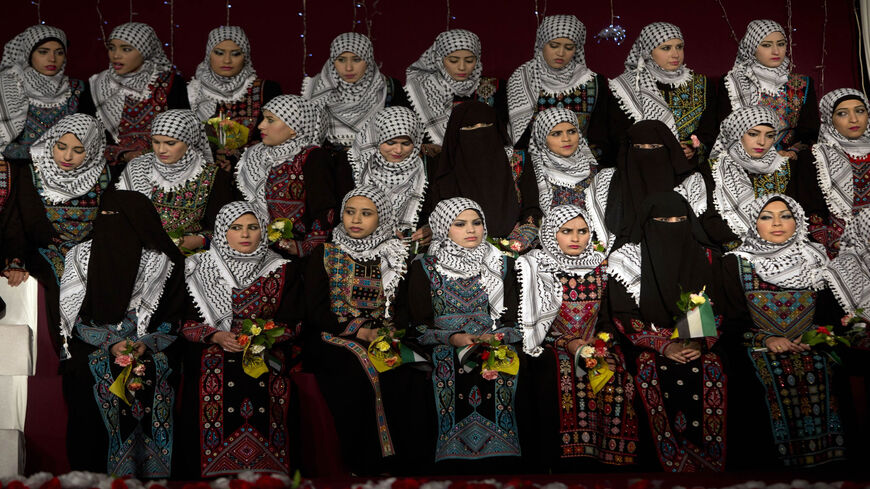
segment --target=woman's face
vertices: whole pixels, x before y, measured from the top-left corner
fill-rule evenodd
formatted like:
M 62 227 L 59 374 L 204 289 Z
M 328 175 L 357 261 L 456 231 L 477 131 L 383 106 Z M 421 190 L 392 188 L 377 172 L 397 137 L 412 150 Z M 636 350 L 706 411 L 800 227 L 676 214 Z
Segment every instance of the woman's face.
M 758 125 L 747 130 L 741 137 L 741 144 L 748 155 L 754 159 L 762 158 L 770 150 L 774 143 L 776 138 L 776 130 L 769 126 L 765 125 Z
M 227 39 L 217 44 L 212 50 L 209 55 L 209 61 L 211 70 L 218 75 L 226 77 L 231 77 L 237 75 L 242 69 L 245 63 L 245 54 L 239 45 L 232 40 Z
M 793 214 L 786 204 L 780 200 L 775 200 L 767 204 L 760 213 L 756 222 L 756 228 L 761 238 L 769 242 L 777 244 L 783 243 L 794 235 L 796 228 L 796 223 Z
M 387 140 L 379 145 L 379 152 L 389 163 L 397 163 L 405 160 L 411 153 L 414 147 L 413 143 L 409 137 L 404 136 L 400 136 Z
M 455 243 L 465 248 L 475 248 L 482 243 L 484 235 L 483 220 L 475 209 L 466 209 L 459 214 L 451 224 L 448 233 L 448 237 Z
M 684 42 L 679 39 L 675 38 L 667 41 L 654 48 L 651 53 L 651 57 L 660 68 L 666 71 L 673 71 L 678 69 L 684 62 Z
M 352 196 L 345 204 L 342 220 L 345 230 L 350 237 L 357 239 L 365 238 L 371 235 L 377 228 L 379 221 L 377 209 L 372 200 L 363 196 Z
M 151 136 L 152 148 L 155 154 L 162 163 L 168 165 L 177 163 L 184 155 L 188 148 L 187 144 L 177 139 L 166 136 L 156 134 Z
M 62 171 L 71 171 L 76 169 L 83 164 L 86 158 L 86 150 L 82 142 L 72 133 L 66 133 L 59 138 L 52 149 L 52 155 L 55 162 Z
M 465 81 L 472 73 L 478 61 L 477 57 L 469 50 L 462 49 L 452 52 L 443 58 L 444 66 L 448 74 L 456 81 Z
M 773 32 L 764 38 L 759 44 L 756 50 L 755 56 L 759 63 L 768 68 L 777 68 L 782 64 L 785 58 L 787 42 L 784 36 L 781 32 Z
M 335 69 L 343 81 L 350 83 L 354 83 L 360 80 L 366 71 L 367 67 L 367 62 L 362 58 L 351 52 L 343 52 L 337 57 L 333 61 Z
M 261 136 L 261 141 L 267 146 L 275 146 L 283 143 L 288 140 L 296 137 L 297 133 L 273 113 L 267 110 L 263 110 L 264 119 L 258 126 Z
M 832 124 L 837 131 L 846 138 L 853 139 L 861 137 L 868 127 L 868 111 L 862 100 L 851 99 L 842 102 L 834 109 L 832 117 Z
M 49 41 L 37 47 L 30 56 L 30 66 L 39 73 L 48 76 L 52 76 L 58 73 L 63 66 L 66 58 L 65 48 L 58 41 Z
M 111 64 L 117 75 L 123 75 L 135 72 L 142 66 L 144 60 L 141 54 L 137 49 L 127 42 L 119 39 L 111 39 L 107 46 L 109 58 Z
M 231 248 L 241 253 L 249 254 L 257 250 L 260 245 L 262 237 L 262 230 L 259 222 L 255 216 L 250 213 L 246 213 L 235 220 L 230 226 L 225 235 L 228 243 Z
M 561 251 L 568 256 L 579 256 L 587 247 L 591 237 L 587 223 L 583 217 L 578 216 L 564 223 L 556 233 L 556 240 Z
M 566 122 L 561 122 L 552 128 L 547 136 L 546 141 L 547 146 L 550 151 L 559 156 L 566 157 L 571 156 L 576 150 L 579 144 L 580 135 L 578 130 L 573 124 Z
M 543 57 L 548 66 L 555 69 L 560 69 L 565 67 L 571 60 L 575 54 L 576 44 L 571 39 L 565 38 L 555 38 L 544 44 L 542 51 Z

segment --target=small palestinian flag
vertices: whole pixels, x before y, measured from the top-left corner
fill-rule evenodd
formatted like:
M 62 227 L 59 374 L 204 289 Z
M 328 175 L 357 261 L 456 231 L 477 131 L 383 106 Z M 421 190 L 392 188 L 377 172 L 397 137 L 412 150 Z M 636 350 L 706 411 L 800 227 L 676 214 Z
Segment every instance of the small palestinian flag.
M 684 339 L 708 337 L 714 337 L 718 336 L 714 315 L 711 302 L 705 291 L 702 291 L 698 294 L 691 294 L 690 302 L 694 307 L 687 312 L 686 315 L 678 320 L 671 339 L 680 338 Z

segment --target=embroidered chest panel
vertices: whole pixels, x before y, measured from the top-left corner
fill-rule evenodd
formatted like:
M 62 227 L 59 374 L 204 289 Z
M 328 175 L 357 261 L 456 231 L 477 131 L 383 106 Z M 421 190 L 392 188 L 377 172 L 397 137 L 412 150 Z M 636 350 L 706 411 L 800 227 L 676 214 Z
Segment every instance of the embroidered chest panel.
M 138 102 L 127 97 L 119 125 L 119 132 L 120 136 L 138 133 L 150 133 L 151 121 L 160 113 L 169 109 L 168 104 L 168 98 L 174 79 L 174 74 L 171 70 L 160 74 L 150 87 L 152 91 L 150 97 Z
M 294 232 L 301 236 L 305 234 L 305 226 L 302 218 L 305 212 L 306 191 L 303 170 L 305 162 L 309 154 L 314 148 L 309 148 L 288 161 L 271 169 L 266 182 L 265 194 L 271 221 L 280 218 L 287 218 L 293 221 Z
M 81 95 L 84 90 L 84 82 L 80 80 L 69 78 L 70 96 L 65 104 L 55 107 L 44 108 L 33 105 L 29 106 L 24 126 L 21 132 L 13 143 L 4 150 L 4 155 L 11 159 L 30 159 L 29 148 L 46 131 L 62 118 L 75 113 L 79 105 Z
M 556 337 L 566 334 L 579 335 L 584 339 L 591 338 L 594 334 L 602 297 L 607 283 L 606 265 L 600 265 L 598 268 L 582 277 L 574 275 L 563 274 L 558 277 L 562 286 L 562 301 L 560 309 L 549 332 L 549 336 Z
M 52 204 L 42 199 L 48 220 L 58 234 L 61 241 L 68 243 L 70 247 L 87 238 L 91 233 L 93 222 L 97 216 L 101 196 L 109 186 L 110 178 L 107 166 L 100 175 L 94 188 L 82 196 L 60 204 Z M 33 181 L 35 189 L 41 193 L 43 187 L 39 175 L 33 172 Z
M 853 186 L 853 215 L 859 210 L 870 205 L 870 154 L 862 158 L 858 158 L 848 157 L 852 164 Z
M 763 331 L 791 339 L 796 339 L 813 326 L 817 293 L 810 290 L 786 290 L 762 281 L 754 271 L 751 262 L 740 257 L 740 272 L 746 299 L 753 321 L 756 327 Z
M 257 121 L 261 114 L 262 110 L 262 79 L 257 78 L 248 89 L 244 98 L 236 102 L 228 103 L 222 103 L 218 105 L 218 110 L 223 112 L 224 116 L 247 127 L 250 131 L 254 131 L 257 125 Z
M 187 232 L 197 232 L 203 229 L 200 222 L 207 206 L 208 200 L 218 169 L 217 165 L 211 164 L 205 166 L 199 175 L 180 189 L 170 192 L 164 191 L 155 186 L 152 191 L 151 199 L 160 216 L 164 228 L 169 232 L 180 230 Z
M 492 77 L 481 77 L 479 83 L 478 87 L 474 95 L 478 101 L 485 103 L 493 107 L 495 103 L 495 94 L 497 93 L 499 86 L 499 79 Z
M 342 322 L 362 316 L 378 319 L 383 319 L 386 301 L 383 291 L 379 261 L 364 263 L 357 262 L 337 246 L 327 242 L 324 246 L 324 266 L 329 276 L 331 310 Z
M 458 330 L 462 329 L 471 334 L 479 334 L 491 328 L 493 322 L 489 313 L 488 296 L 478 276 L 465 279 L 456 279 L 443 276 L 437 270 L 435 266 L 437 260 L 434 256 L 428 255 L 423 260 L 423 267 L 430 281 L 430 289 L 435 320 L 435 328 L 443 330 Z M 503 277 L 506 269 L 503 261 Z
M 4 209 L 10 194 L 12 186 L 11 168 L 8 163 L 4 161 L 0 161 L 0 213 Z
M 271 273 L 254 281 L 251 285 L 244 289 L 233 289 L 232 293 L 233 325 L 233 331 L 241 331 L 242 319 L 267 319 L 274 318 L 280 306 L 286 278 L 286 265 L 280 267 Z
M 791 163 L 787 159 L 778 170 L 770 174 L 749 174 L 753 186 L 754 193 L 756 198 L 764 196 L 773 193 L 785 193 L 791 176 L 790 169 Z
M 595 165 L 590 166 L 591 172 L 589 176 L 581 181 L 573 187 L 564 187 L 556 185 L 552 186 L 553 197 L 551 203 L 552 207 L 563 205 L 576 205 L 585 208 L 585 191 L 592 183 L 595 175 L 598 171 L 598 167 Z
M 787 148 L 794 143 L 796 138 L 794 129 L 797 125 L 801 109 L 806 101 L 809 85 L 809 78 L 796 74 L 791 74 L 785 87 L 785 91 L 780 91 L 777 95 L 761 94 L 759 104 L 768 106 L 776 111 L 787 130 L 782 133 L 776 145 L 777 149 Z
M 536 111 L 541 112 L 550 108 L 556 107 L 569 109 L 577 115 L 579 125 L 585 137 L 588 131 L 588 125 L 598 97 L 598 92 L 600 88 L 597 83 L 597 77 L 593 77 L 584 85 L 577 87 L 574 91 L 561 95 L 552 95 L 543 93 L 539 94 L 536 106 Z
M 673 114 L 678 132 L 681 140 L 688 140 L 691 134 L 697 129 L 702 115 L 706 107 L 707 80 L 704 75 L 694 73 L 691 80 L 682 86 L 671 89 L 664 92 L 667 103 Z

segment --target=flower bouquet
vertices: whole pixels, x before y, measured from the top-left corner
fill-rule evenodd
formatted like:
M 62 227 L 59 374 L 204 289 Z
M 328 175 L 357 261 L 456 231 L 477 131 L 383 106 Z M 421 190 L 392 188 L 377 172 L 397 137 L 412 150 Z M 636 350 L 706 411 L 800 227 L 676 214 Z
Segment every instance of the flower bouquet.
M 593 391 L 593 394 L 597 394 L 606 384 L 610 379 L 614 373 L 610 368 L 606 360 L 609 353 L 609 347 L 608 343 L 612 337 L 607 332 L 599 332 L 591 342 L 579 348 L 576 355 L 577 376 L 581 378 L 587 375 L 589 376 L 589 383 Z
M 497 333 L 487 340 L 480 340 L 464 347 L 459 348 L 458 355 L 462 371 L 468 373 L 477 366 L 481 365 L 481 376 L 487 380 L 495 380 L 500 372 L 510 375 L 517 375 L 519 368 L 519 360 L 515 351 L 501 342 L 504 338 L 504 333 Z M 472 359 L 479 359 L 479 364 Z
M 718 333 L 712 308 L 712 302 L 705 291 L 706 286 L 696 293 L 686 292 L 681 292 L 680 298 L 677 302 L 677 307 L 686 314 L 683 317 L 678 319 L 672 335 L 670 339 L 680 338 L 684 339 L 708 337 L 717 337 Z
M 272 320 L 254 319 L 245 319 L 242 324 L 242 332 L 238 335 L 237 340 L 244 348 L 242 362 L 245 373 L 252 377 L 257 378 L 268 371 L 264 357 L 266 351 L 273 346 L 277 338 L 284 334 L 285 328 L 277 326 Z
M 221 149 L 230 150 L 235 150 L 240 148 L 247 144 L 249 136 L 249 129 L 245 126 L 224 116 L 222 111 L 218 117 L 212 118 L 205 123 L 207 126 L 207 139 Z
M 842 360 L 833 348 L 839 345 L 851 346 L 851 342 L 847 337 L 834 334 L 831 328 L 824 326 L 819 326 L 814 329 L 808 330 L 802 335 L 801 340 L 803 343 L 811 347 L 819 345 L 826 350 L 827 355 L 836 363 L 842 365 Z
M 178 248 L 185 257 L 190 256 L 197 253 L 199 251 L 189 249 L 181 245 L 183 244 L 184 238 L 188 235 L 183 228 L 179 228 L 172 231 L 168 232 L 169 237 Z
M 425 357 L 419 354 L 400 341 L 404 337 L 405 331 L 401 330 L 395 331 L 387 327 L 383 327 L 378 329 L 378 337 L 373 340 L 368 346 L 367 353 L 369 360 L 378 372 L 382 373 L 395 368 L 401 365 L 422 362 L 426 361 Z
M 132 400 L 135 396 L 136 391 L 141 390 L 144 386 L 143 378 L 146 368 L 145 362 L 139 359 L 135 352 L 134 343 L 126 340 L 125 347 L 122 354 L 114 358 L 114 364 L 124 367 L 122 371 L 111 385 L 109 391 L 124 401 L 128 406 L 132 404 Z
M 270 243 L 273 243 L 282 239 L 294 239 L 293 226 L 293 220 L 288 218 L 277 218 L 267 226 L 267 236 Z
M 504 255 L 515 259 L 519 256 L 519 252 L 522 248 L 522 245 L 519 241 L 489 236 L 485 240 L 497 248 Z

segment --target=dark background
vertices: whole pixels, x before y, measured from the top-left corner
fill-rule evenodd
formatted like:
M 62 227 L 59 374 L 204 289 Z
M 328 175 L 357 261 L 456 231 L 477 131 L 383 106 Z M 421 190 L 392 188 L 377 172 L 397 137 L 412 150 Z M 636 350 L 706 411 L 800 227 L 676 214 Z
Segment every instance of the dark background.
M 723 7 L 738 39 L 744 34 L 746 23 L 757 18 L 772 18 L 788 29 L 790 4 L 795 70 L 813 77 L 819 95 L 839 87 L 861 87 L 861 75 L 858 65 L 858 36 L 852 0 L 690 0 L 644 1 L 612 0 L 615 14 L 621 17 L 614 22 L 626 28 L 627 38 L 620 46 L 609 40 L 598 42 L 593 36 L 610 23 L 610 1 L 526 0 L 306 0 L 306 17 L 301 16 L 303 0 L 269 1 L 234 0 L 230 9 L 230 24 L 243 26 L 252 42 L 252 60 L 261 77 L 279 81 L 285 93 L 298 93 L 302 80 L 304 55 L 302 43 L 303 18 L 307 18 L 307 74 L 318 73 L 328 54 L 330 40 L 340 33 L 352 30 L 372 34 L 376 57 L 384 73 L 404 80 L 404 70 L 433 42 L 436 35 L 447 28 L 449 1 L 450 27 L 475 31 L 482 40 L 484 74 L 506 79 L 516 67 L 532 57 L 537 20 L 534 12 L 536 8 L 543 14 L 575 14 L 587 27 L 586 57 L 590 68 L 611 78 L 621 73 L 626 56 L 641 27 L 654 21 L 667 21 L 680 26 L 686 39 L 686 64 L 695 71 L 717 78 L 728 71 L 734 62 L 737 44 L 723 15 Z M 204 56 L 208 30 L 227 22 L 226 0 L 32 0 L 3 0 L 1 43 L 38 21 L 37 5 L 43 22 L 65 29 L 71 43 L 67 74 L 82 79 L 108 67 L 97 6 L 101 12 L 106 36 L 114 26 L 130 20 L 130 3 L 136 13 L 132 19 L 152 25 L 163 42 L 172 44 L 164 49 L 188 79 Z M 826 52 L 822 69 L 824 39 Z M 820 86 L 824 70 L 824 87 Z

